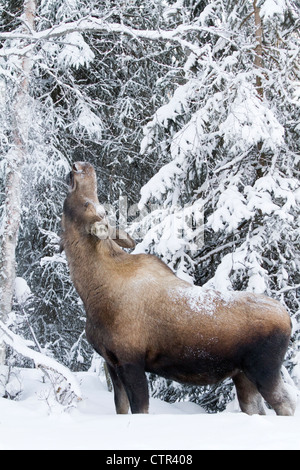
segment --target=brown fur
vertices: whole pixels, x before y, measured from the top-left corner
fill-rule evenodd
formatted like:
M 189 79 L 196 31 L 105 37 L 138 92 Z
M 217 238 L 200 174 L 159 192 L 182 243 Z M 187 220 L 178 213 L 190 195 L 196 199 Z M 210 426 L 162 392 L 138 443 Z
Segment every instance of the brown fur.
M 290 318 L 281 305 L 272 299 L 248 293 L 234 293 L 225 297 L 214 291 L 205 291 L 177 278 L 169 268 L 153 255 L 134 255 L 126 253 L 119 247 L 134 247 L 134 241 L 124 232 L 112 230 L 97 197 L 96 176 L 93 168 L 89 163 L 77 162 L 68 178 L 71 188 L 64 204 L 62 245 L 66 253 L 73 282 L 84 304 L 87 316 L 86 333 L 89 341 L 95 349 L 107 362 L 114 386 L 117 413 L 126 413 L 130 404 L 132 412 L 148 412 L 148 393 L 145 370 L 185 383 L 202 385 L 216 383 L 228 377 L 233 377 L 242 410 L 251 413 L 263 413 L 260 392 L 268 400 L 278 414 L 294 414 L 294 405 L 280 377 L 280 369 L 288 344 L 291 332 Z

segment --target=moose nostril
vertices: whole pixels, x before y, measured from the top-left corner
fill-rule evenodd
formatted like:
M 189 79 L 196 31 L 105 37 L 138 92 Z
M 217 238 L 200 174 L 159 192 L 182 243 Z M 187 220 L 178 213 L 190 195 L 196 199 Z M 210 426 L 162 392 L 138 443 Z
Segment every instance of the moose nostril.
M 73 169 L 74 171 L 78 171 L 78 169 L 76 163 L 73 164 Z

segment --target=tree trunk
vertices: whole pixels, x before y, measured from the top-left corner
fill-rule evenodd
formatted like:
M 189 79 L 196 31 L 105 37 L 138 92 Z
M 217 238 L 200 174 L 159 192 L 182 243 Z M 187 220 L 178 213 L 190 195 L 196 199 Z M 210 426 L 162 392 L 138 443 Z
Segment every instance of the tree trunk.
M 254 64 L 257 69 L 261 71 L 263 64 L 263 31 L 262 22 L 260 14 L 260 9 L 257 5 L 257 0 L 254 0 L 253 2 L 255 22 L 255 36 L 256 40 Z M 257 74 L 256 79 L 256 84 L 257 92 L 260 98 L 263 99 L 263 88 L 261 76 Z
M 263 67 L 263 27 L 262 20 L 260 14 L 260 9 L 257 4 L 258 2 L 257 0 L 253 0 L 254 13 L 255 23 L 255 40 L 256 38 L 255 52 L 254 65 L 257 70 L 261 72 Z M 258 143 L 257 149 L 258 153 L 258 159 L 256 173 L 258 178 L 262 177 L 264 174 L 269 162 L 268 158 L 262 150 L 262 143 Z M 263 85 L 261 75 L 261 73 L 256 75 L 256 87 L 257 93 L 260 99 L 263 100 L 264 94 Z
M 5 322 L 12 308 L 12 303 L 15 279 L 16 255 L 16 249 L 21 217 L 21 202 L 22 170 L 26 154 L 28 137 L 29 119 L 29 79 L 32 63 L 31 58 L 25 56 L 22 60 L 20 69 L 19 85 L 14 104 L 14 117 L 13 142 L 6 159 L 5 203 L 4 208 L 3 239 L 2 237 L 0 283 L 1 288 L 0 311 L 0 319 Z M 35 0 L 25 0 L 23 18 L 25 31 L 34 30 L 35 10 Z M 2 341 L 0 343 L 0 365 L 5 363 L 5 347 Z

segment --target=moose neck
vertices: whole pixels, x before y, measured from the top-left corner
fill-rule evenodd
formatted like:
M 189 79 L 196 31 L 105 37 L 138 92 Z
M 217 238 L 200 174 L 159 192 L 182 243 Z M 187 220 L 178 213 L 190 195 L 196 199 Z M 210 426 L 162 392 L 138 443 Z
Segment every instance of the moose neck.
M 75 229 L 70 240 L 66 240 L 65 249 L 69 263 L 71 276 L 77 291 L 84 302 L 88 316 L 94 307 L 101 311 L 100 304 L 106 303 L 106 298 L 110 293 L 111 278 L 119 277 L 122 271 L 122 261 L 130 255 L 126 254 L 112 239 L 103 240 L 99 240 L 91 235 L 85 234 Z M 95 303 L 91 301 L 91 297 L 94 297 Z
M 97 204 L 99 204 L 99 202 L 96 190 L 92 184 L 91 187 L 85 187 L 84 191 L 76 191 L 75 189 L 74 195 L 79 198 L 84 200 L 88 200 L 92 201 Z
M 100 255 L 100 257 L 101 261 L 105 264 L 109 264 L 111 267 L 115 262 L 119 262 L 121 261 L 125 258 L 129 256 L 129 255 L 122 250 L 117 244 L 117 243 L 112 240 L 108 238 L 109 239 L 98 241 L 97 244 L 97 250 Z

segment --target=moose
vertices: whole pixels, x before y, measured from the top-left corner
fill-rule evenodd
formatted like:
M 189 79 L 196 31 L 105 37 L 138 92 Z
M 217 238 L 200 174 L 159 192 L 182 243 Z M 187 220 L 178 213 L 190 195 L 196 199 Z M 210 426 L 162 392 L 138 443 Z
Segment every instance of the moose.
M 295 402 L 281 376 L 281 369 L 291 334 L 291 324 L 289 315 L 279 302 L 265 296 L 246 292 L 234 292 L 226 294 L 190 284 L 178 278 L 169 267 L 154 255 L 130 253 L 122 248 L 133 248 L 136 244 L 127 233 L 110 225 L 104 208 L 98 200 L 96 171 L 89 162 L 75 162 L 67 178 L 69 191 L 64 202 L 62 221 L 62 248 L 65 252 L 72 280 L 86 311 L 86 336 L 93 348 L 105 359 L 113 384 L 116 413 L 127 414 L 130 408 L 132 413 L 148 413 L 149 396 L 146 372 L 151 372 L 184 384 L 205 385 L 215 384 L 231 377 L 235 385 L 241 411 L 250 414 L 265 414 L 263 399 L 280 415 L 294 415 Z

